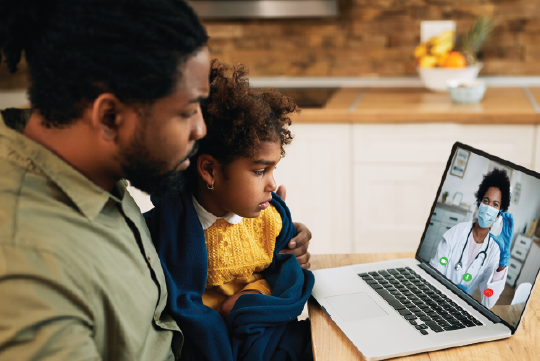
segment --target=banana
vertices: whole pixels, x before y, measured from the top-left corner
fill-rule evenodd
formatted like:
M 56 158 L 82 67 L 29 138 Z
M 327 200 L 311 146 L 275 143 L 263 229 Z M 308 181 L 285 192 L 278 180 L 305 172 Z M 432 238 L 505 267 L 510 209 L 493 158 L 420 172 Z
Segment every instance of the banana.
M 447 30 L 445 31 L 444 31 L 438 35 L 430 39 L 429 43 L 433 46 L 435 46 L 440 43 L 448 41 L 453 41 L 454 36 L 455 32 L 451 30 Z
M 435 66 L 437 62 L 437 58 L 433 56 L 426 55 L 421 58 L 419 62 L 420 67 L 429 68 L 431 68 Z
M 439 42 L 431 47 L 431 54 L 437 56 L 442 56 L 446 54 L 453 49 L 454 45 L 454 43 L 452 39 L 447 39 L 447 40 L 440 42 Z
M 415 48 L 414 53 L 415 58 L 419 58 L 427 54 L 427 50 L 426 45 L 425 43 L 422 43 Z

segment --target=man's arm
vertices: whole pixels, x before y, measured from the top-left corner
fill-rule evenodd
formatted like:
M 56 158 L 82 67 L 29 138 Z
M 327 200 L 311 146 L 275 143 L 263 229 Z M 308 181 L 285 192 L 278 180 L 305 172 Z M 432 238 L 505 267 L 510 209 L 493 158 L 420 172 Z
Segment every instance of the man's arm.
M 308 228 L 304 224 L 295 222 L 294 224 L 297 233 L 296 236 L 291 239 L 288 244 L 288 249 L 283 249 L 278 253 L 290 253 L 295 255 L 301 267 L 305 269 L 309 269 L 311 265 L 309 261 L 310 257 L 310 253 L 308 251 L 309 243 L 312 235 Z M 276 194 L 285 201 L 286 195 L 286 187 L 282 185 L 276 190 Z
M 41 274 L 34 269 L 33 272 L 17 272 L 17 266 L 8 262 L 4 263 L 1 256 L 10 256 L 0 248 L 0 361 L 9 360 L 76 360 L 101 360 L 93 338 L 93 331 L 90 324 L 89 311 L 85 307 L 76 290 L 70 290 L 64 285 L 49 278 L 45 269 Z M 22 267 L 31 266 L 28 258 L 18 257 Z

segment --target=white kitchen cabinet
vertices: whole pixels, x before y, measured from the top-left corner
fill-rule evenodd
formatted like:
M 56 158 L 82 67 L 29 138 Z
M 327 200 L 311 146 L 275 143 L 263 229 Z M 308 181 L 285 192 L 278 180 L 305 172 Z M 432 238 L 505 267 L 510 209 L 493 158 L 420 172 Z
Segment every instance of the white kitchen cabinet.
M 406 164 L 398 162 L 381 163 L 377 164 L 355 164 L 354 169 L 354 239 L 353 251 L 359 253 L 384 252 L 403 252 L 416 250 L 429 215 L 436 191 L 444 169 L 444 164 Z
M 280 162 L 275 173 L 277 183 L 287 185 L 287 195 L 286 202 L 290 209 L 293 220 L 306 224 L 311 231 L 313 236 L 310 246 L 310 252 L 315 254 L 328 253 L 348 253 L 352 251 L 351 240 L 351 220 L 353 211 L 351 197 L 352 191 L 351 184 L 352 180 L 351 163 L 351 125 L 343 124 L 336 125 L 324 124 L 295 124 L 291 129 L 295 136 L 294 140 L 286 149 L 286 156 Z

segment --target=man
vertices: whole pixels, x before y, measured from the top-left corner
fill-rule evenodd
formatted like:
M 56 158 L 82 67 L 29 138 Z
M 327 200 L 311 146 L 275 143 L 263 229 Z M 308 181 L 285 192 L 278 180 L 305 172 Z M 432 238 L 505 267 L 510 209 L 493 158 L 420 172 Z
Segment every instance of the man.
M 32 111 L 28 120 L 16 110 L 5 111 L 0 119 L 0 296 L 0 360 L 173 360 L 179 353 L 183 340 L 181 331 L 165 310 L 167 295 L 163 271 L 140 211 L 126 190 L 125 177 L 133 186 L 158 197 L 173 196 L 179 187 L 179 172 L 187 167 L 196 142 L 206 131 L 198 103 L 208 95 L 209 57 L 206 32 L 192 10 L 183 2 L 176 0 L 30 0 L 22 1 L 0 0 L 0 48 L 11 71 L 15 71 L 23 50 L 29 64 L 32 83 L 29 92 Z M 299 256 L 299 262 L 308 265 L 307 243 L 311 234 L 299 224 L 301 230 L 291 251 Z

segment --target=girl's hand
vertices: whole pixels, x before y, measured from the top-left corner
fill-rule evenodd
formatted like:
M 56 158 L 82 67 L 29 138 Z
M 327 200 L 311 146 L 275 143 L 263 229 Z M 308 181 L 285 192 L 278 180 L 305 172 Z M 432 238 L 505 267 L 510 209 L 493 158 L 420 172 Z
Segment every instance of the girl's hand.
M 248 293 L 256 293 L 258 294 L 262 293 L 256 290 L 246 290 L 239 293 L 235 294 L 231 296 L 221 304 L 220 304 L 216 310 L 221 316 L 225 318 L 229 315 L 233 308 L 238 298 L 242 295 Z

